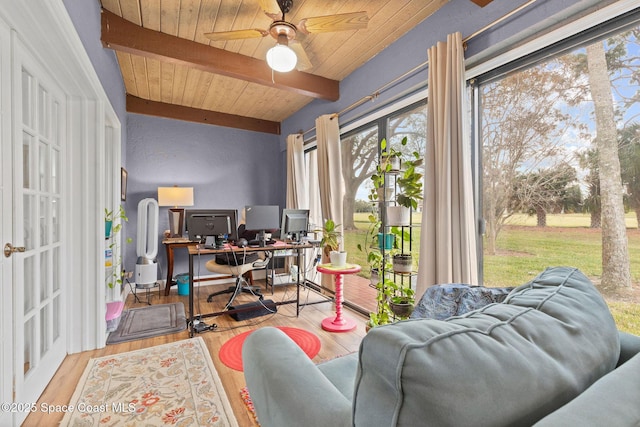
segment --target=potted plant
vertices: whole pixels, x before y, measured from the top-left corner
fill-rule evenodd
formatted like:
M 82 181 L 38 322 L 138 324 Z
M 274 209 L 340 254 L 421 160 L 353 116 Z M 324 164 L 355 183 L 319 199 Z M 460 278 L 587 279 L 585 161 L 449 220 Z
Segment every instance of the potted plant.
M 122 285 L 125 272 L 121 269 L 122 263 L 122 257 L 120 251 L 120 245 L 118 235 L 124 225 L 121 223 L 129 220 L 124 209 L 120 204 L 118 211 L 111 211 L 105 208 L 105 231 L 107 239 L 112 238 L 105 250 L 105 266 L 111 269 L 106 273 L 105 278 L 106 283 L 109 288 L 113 288 L 117 285 Z M 133 238 L 127 238 L 125 242 L 130 243 Z M 119 219 L 114 227 L 113 222 Z
M 393 271 L 397 273 L 412 273 L 413 263 L 412 255 L 408 253 L 398 253 L 393 255 L 393 261 L 392 263 L 393 267 Z
M 421 165 L 423 161 L 419 153 L 414 151 L 409 155 L 399 154 L 403 161 L 403 169 L 396 178 L 396 183 L 399 188 L 396 198 L 396 206 L 391 206 L 387 207 L 387 215 L 389 224 L 398 225 L 410 225 L 410 220 L 411 210 L 417 210 L 419 202 L 423 197 L 423 175 L 417 171 L 417 167 Z M 406 147 L 407 143 L 407 137 L 404 137 L 401 142 L 401 147 Z
M 390 231 L 395 237 L 395 242 L 394 249 L 391 254 L 392 263 L 392 267 L 394 274 L 394 280 L 386 282 L 386 285 L 389 289 L 389 307 L 396 319 L 405 319 L 412 313 L 415 302 L 414 295 L 415 292 L 411 284 L 411 274 L 413 270 L 413 258 L 411 253 L 403 252 L 405 242 L 411 242 L 411 233 L 404 227 L 399 227 L 393 226 Z
M 415 303 L 415 292 L 411 287 L 410 282 L 401 276 L 399 282 L 390 281 L 387 285 L 390 290 L 391 298 L 390 296 L 389 307 L 396 317 L 400 319 L 408 318 L 412 311 Z M 404 284 L 406 280 L 408 283 Z
M 379 281 L 376 287 L 378 291 L 376 297 L 376 310 L 369 313 L 369 319 L 365 326 L 367 331 L 371 328 L 390 323 L 392 320 L 393 314 L 389 306 L 389 298 L 390 288 L 386 287 L 383 281 Z
M 119 232 L 123 224 L 120 221 L 114 228 L 113 225 L 114 221 L 119 220 L 124 221 L 128 221 L 124 208 L 120 205 L 117 211 L 105 209 L 104 208 L 105 229 L 105 238 L 111 237 L 112 231 L 114 234 Z
M 423 198 L 423 175 L 417 171 L 417 167 L 421 165 L 423 161 L 418 152 L 413 152 L 411 155 L 413 159 L 404 161 L 404 170 L 396 180 L 400 190 L 396 198 L 396 202 L 400 205 L 415 210 L 418 208 L 418 204 Z M 402 140 L 406 142 L 406 137 Z
M 322 245 L 325 257 L 330 259 L 332 264 L 339 266 L 346 264 L 346 251 L 339 251 L 340 241 L 342 235 L 339 229 L 339 225 L 336 225 L 332 219 L 326 219 L 322 232 L 321 247 Z
M 359 250 L 367 250 L 367 260 L 371 268 L 372 284 L 377 290 L 377 301 L 376 310 L 370 313 L 367 329 L 373 327 L 409 317 L 415 303 L 410 274 L 404 273 L 412 273 L 413 263 L 411 254 L 403 252 L 405 242 L 411 240 L 411 233 L 405 225 L 410 225 L 410 209 L 417 209 L 419 202 L 422 198 L 422 175 L 416 169 L 422 162 L 419 153 L 415 152 L 408 156 L 403 155 L 402 149 L 395 149 L 387 146 L 387 140 L 381 140 L 382 152 L 381 161 L 371 179 L 373 185 L 368 199 L 374 203 L 374 209 L 386 208 L 381 217 L 374 214 L 369 215 L 370 226 L 364 246 L 358 245 Z M 389 201 L 389 194 L 386 189 L 398 187 L 395 201 L 397 206 L 384 206 L 378 203 Z M 402 210 L 406 219 L 399 221 L 392 219 L 394 210 Z M 401 159 L 402 170 L 394 163 L 393 158 Z M 400 147 L 406 147 L 408 142 L 406 137 L 401 140 Z M 396 268 L 393 262 L 400 264 Z M 369 238 L 372 244 L 367 244 Z
M 380 143 L 381 155 L 379 164 L 381 168 L 384 172 L 393 172 L 401 170 L 402 160 L 402 151 L 396 150 L 392 147 L 388 146 L 386 138 L 383 138 Z M 406 145 L 406 141 L 405 143 L 402 145 Z
M 367 262 L 370 267 L 370 276 L 371 286 L 375 288 L 378 282 L 379 274 L 381 269 L 380 268 L 383 257 L 382 252 L 383 248 L 377 246 L 375 234 L 380 227 L 381 222 L 375 214 L 372 213 L 368 215 L 369 227 L 364 239 L 364 244 L 358 243 L 357 247 L 360 252 L 364 252 L 366 255 Z M 382 233 L 378 233 L 379 237 Z
M 376 310 L 370 313 L 369 321 L 367 323 L 367 330 L 373 327 L 406 318 L 411 312 L 413 308 L 413 291 L 410 286 L 405 286 L 406 277 L 394 277 L 388 274 L 394 268 L 390 261 L 399 249 L 399 242 L 410 239 L 410 234 L 405 230 L 399 227 L 391 227 L 387 234 L 393 238 L 393 247 L 388 251 L 382 249 L 376 241 L 382 233 L 377 233 L 381 226 L 381 222 L 376 215 L 370 213 L 369 218 L 370 226 L 365 238 L 364 245 L 358 243 L 358 249 L 367 253 L 367 261 L 371 269 L 371 285 L 377 290 L 376 301 Z
M 367 332 L 371 328 L 379 325 L 389 323 L 391 316 L 385 291 L 384 281 L 386 274 L 383 273 L 391 268 L 386 261 L 388 258 L 385 253 L 383 245 L 379 243 L 380 236 L 384 234 L 379 232 L 381 225 L 381 221 L 375 213 L 368 214 L 369 225 L 367 233 L 365 235 L 364 244 L 359 243 L 357 247 L 359 251 L 366 253 L 367 262 L 370 268 L 370 285 L 377 290 L 376 299 L 376 310 L 370 313 L 370 318 L 366 325 Z

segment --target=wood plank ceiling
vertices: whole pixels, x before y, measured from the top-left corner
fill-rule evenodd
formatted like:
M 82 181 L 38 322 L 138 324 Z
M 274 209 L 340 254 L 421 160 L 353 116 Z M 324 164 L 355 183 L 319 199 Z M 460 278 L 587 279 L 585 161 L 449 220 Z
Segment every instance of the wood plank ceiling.
M 311 66 L 301 71 L 295 70 L 289 73 L 272 73 L 264 60 L 267 50 L 275 45 L 275 40 L 270 36 L 240 40 L 212 41 L 204 33 L 258 28 L 268 30 L 272 20 L 260 7 L 268 0 L 102 0 L 102 41 L 104 46 L 115 50 L 127 94 L 127 111 L 278 134 L 281 122 L 316 98 L 335 100 L 339 98 L 339 82 L 355 70 L 440 8 L 450 0 L 353 0 L 347 1 L 295 0 L 285 20 L 295 24 L 304 18 L 353 12 L 366 11 L 369 19 L 367 28 L 316 34 L 297 33 L 296 38 L 308 56 Z M 491 0 L 470 0 L 482 7 Z

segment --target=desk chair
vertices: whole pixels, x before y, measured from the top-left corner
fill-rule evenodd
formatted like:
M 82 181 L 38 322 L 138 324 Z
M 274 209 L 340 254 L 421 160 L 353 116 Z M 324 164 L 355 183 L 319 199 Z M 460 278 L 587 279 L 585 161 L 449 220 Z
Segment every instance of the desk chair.
M 271 252 L 264 252 L 261 259 L 255 261 L 237 265 L 222 264 L 218 264 L 215 259 L 208 261 L 205 265 L 208 271 L 232 276 L 236 279 L 235 284 L 227 289 L 210 294 L 207 298 L 207 302 L 211 302 L 215 296 L 230 293 L 232 294 L 224 309 L 230 307 L 236 297 L 242 292 L 250 293 L 259 297 L 259 300 L 263 300 L 263 296 L 258 286 L 250 286 L 244 277 L 246 273 L 257 270 L 266 268 L 272 255 Z M 240 261 L 246 255 L 243 253 L 229 253 L 228 257 L 238 257 Z

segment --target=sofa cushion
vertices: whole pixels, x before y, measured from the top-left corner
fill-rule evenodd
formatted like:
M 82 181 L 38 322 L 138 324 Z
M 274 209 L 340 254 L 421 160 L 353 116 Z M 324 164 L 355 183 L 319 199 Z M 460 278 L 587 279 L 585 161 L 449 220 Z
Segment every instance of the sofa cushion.
M 358 363 L 357 353 L 352 353 L 347 355 L 335 358 L 317 365 L 318 368 L 325 376 L 345 397 L 351 401 L 353 396 L 353 390 L 357 368 L 357 361 Z
M 555 427 L 560 426 L 565 427 L 636 426 L 640 424 L 640 353 L 607 375 L 606 375 L 569 403 L 546 417 L 534 426 L 538 427 Z
M 463 426 L 479 425 L 504 426 L 530 425 L 568 402 L 617 365 L 619 350 L 619 338 L 613 319 L 603 299 L 590 281 L 577 269 L 559 267 L 546 270 L 530 282 L 512 291 L 502 304 L 491 304 L 462 316 L 441 321 L 432 319 L 410 320 L 373 328 L 361 342 L 354 395 L 353 417 L 355 425 L 410 426 L 414 425 Z
M 618 362 L 618 367 L 624 363 L 632 358 L 637 354 L 640 353 L 640 337 L 635 335 L 620 331 L 619 333 L 620 339 L 620 356 Z

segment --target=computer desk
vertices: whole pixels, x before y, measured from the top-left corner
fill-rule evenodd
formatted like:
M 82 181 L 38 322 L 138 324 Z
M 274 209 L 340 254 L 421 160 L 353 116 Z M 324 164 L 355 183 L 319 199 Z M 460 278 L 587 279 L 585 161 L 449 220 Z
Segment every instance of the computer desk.
M 227 245 L 223 248 L 219 249 L 206 249 L 202 244 L 192 245 L 188 246 L 189 262 L 189 314 L 187 318 L 190 338 L 194 336 L 193 321 L 196 316 L 200 319 L 238 312 L 251 310 L 251 308 L 227 310 L 209 313 L 194 315 L 193 285 L 194 283 L 194 258 L 208 257 L 226 253 L 261 252 L 272 252 L 280 250 L 297 250 L 297 259 L 299 267 L 304 265 L 302 261 L 304 249 L 314 248 L 313 244 L 307 243 L 295 244 L 276 241 L 276 243 L 262 247 L 239 247 Z M 297 275 L 296 292 L 296 298 L 291 300 L 276 302 L 276 305 L 280 305 L 296 303 L 296 316 L 299 316 L 300 306 L 300 290 L 302 271 Z
M 171 286 L 178 283 L 173 280 L 174 258 L 175 249 L 181 248 L 185 249 L 192 246 L 196 246 L 199 242 L 190 240 L 187 238 L 166 238 L 161 242 L 165 245 L 167 258 L 167 277 L 165 287 L 165 296 L 170 295 Z M 222 275 L 211 280 L 219 280 L 228 279 L 233 276 Z

